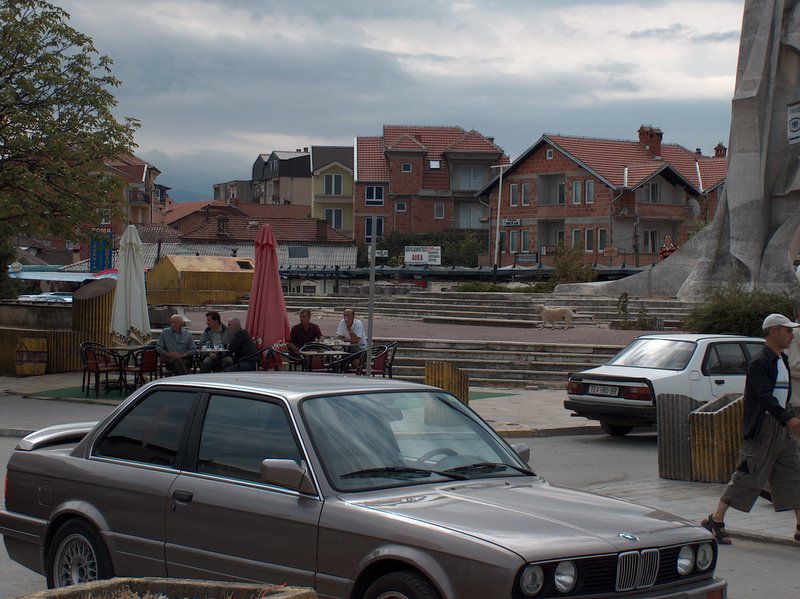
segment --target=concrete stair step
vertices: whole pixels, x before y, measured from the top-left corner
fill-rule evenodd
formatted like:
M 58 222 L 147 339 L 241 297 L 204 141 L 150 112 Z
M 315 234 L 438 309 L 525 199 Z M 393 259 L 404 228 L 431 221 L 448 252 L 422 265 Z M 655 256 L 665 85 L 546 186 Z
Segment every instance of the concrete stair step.
M 601 363 L 606 361 L 614 353 L 598 354 L 570 352 L 550 352 L 520 351 L 488 350 L 480 353 L 481 359 L 492 360 L 516 361 L 536 363 L 541 362 L 572 362 Z M 438 348 L 413 348 L 406 346 L 399 346 L 396 359 L 410 357 L 433 360 L 450 359 L 475 359 L 477 353 L 473 350 Z
M 376 338 L 377 342 L 398 341 L 398 352 L 413 348 L 463 350 L 484 352 L 497 351 L 519 353 L 525 352 L 544 353 L 563 353 L 565 349 L 564 344 L 543 342 L 490 341 L 478 340 L 445 340 L 441 339 L 435 340 L 402 338 L 392 339 Z M 568 347 L 568 353 L 575 354 L 603 355 L 612 356 L 619 352 L 624 346 L 620 345 L 579 345 L 575 344 Z
M 532 379 L 560 382 L 563 387 L 566 383 L 570 370 L 523 370 L 501 369 L 471 368 L 464 368 L 463 371 L 467 373 L 471 380 L 474 378 L 493 378 L 497 380 L 516 380 L 518 381 Z M 407 376 L 424 376 L 424 369 L 415 367 L 402 366 L 395 363 L 393 371 L 394 376 L 401 378 Z
M 471 318 L 467 317 L 439 316 L 423 316 L 422 321 L 428 323 L 449 324 L 475 326 L 509 327 L 520 328 L 538 328 L 541 324 L 542 320 L 480 317 Z M 572 326 L 593 326 L 596 324 L 593 319 L 582 317 L 573 317 L 572 322 Z M 559 328 L 563 328 L 565 321 L 558 321 L 555 325 Z
M 542 372 L 547 371 L 572 372 L 584 370 L 600 365 L 583 362 L 534 362 L 518 361 L 484 360 L 478 361 L 465 359 L 449 359 L 448 362 L 461 369 L 469 371 L 476 369 L 499 372 L 505 370 L 509 371 Z M 393 368 L 403 367 L 424 369 L 426 362 L 430 359 L 422 357 L 406 357 L 396 356 Z

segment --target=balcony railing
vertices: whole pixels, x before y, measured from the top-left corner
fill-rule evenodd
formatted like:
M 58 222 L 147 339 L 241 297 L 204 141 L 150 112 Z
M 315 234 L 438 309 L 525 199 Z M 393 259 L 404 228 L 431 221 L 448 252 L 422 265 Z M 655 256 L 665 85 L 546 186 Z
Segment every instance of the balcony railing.
M 451 184 L 451 189 L 454 191 L 478 191 L 484 188 L 487 182 L 481 181 L 466 180 L 454 179 Z
M 457 218 L 455 219 L 451 219 L 450 224 L 450 230 L 484 230 L 488 229 L 488 221 L 481 222 L 480 220 L 462 220 Z

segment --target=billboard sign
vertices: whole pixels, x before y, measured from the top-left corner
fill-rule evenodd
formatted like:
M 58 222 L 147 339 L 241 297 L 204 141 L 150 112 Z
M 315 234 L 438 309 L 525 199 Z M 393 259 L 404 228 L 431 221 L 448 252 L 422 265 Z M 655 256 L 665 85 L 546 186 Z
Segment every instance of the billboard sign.
M 410 265 L 441 265 L 441 246 L 405 246 L 405 264 Z

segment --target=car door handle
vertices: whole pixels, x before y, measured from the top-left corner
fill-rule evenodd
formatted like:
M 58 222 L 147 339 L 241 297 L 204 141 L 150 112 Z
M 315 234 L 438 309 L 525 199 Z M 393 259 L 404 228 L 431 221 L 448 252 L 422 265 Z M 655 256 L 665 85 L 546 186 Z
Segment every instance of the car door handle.
M 193 497 L 193 493 L 187 491 L 175 490 L 172 495 L 175 500 L 187 503 L 192 501 Z
M 723 379 L 716 379 L 715 378 L 714 383 L 718 385 L 722 385 L 725 384 L 725 380 Z

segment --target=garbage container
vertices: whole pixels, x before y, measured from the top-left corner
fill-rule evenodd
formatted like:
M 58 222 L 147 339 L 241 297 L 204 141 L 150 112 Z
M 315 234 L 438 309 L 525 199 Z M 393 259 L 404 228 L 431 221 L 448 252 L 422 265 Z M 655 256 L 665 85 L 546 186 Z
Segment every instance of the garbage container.
M 20 377 L 36 375 L 44 375 L 46 371 L 48 356 L 46 338 L 36 337 L 35 338 L 23 337 L 18 340 L 15 350 L 15 367 L 16 375 Z
M 703 402 L 687 396 L 675 394 L 662 394 L 657 397 L 658 466 L 660 478 L 688 481 L 692 479 L 692 449 L 689 427 L 689 414 L 694 410 L 703 405 Z
M 739 449 L 743 441 L 743 400 L 741 394 L 726 394 L 694 410 L 689 416 L 692 453 L 692 480 L 702 482 L 727 483 L 735 469 Z

